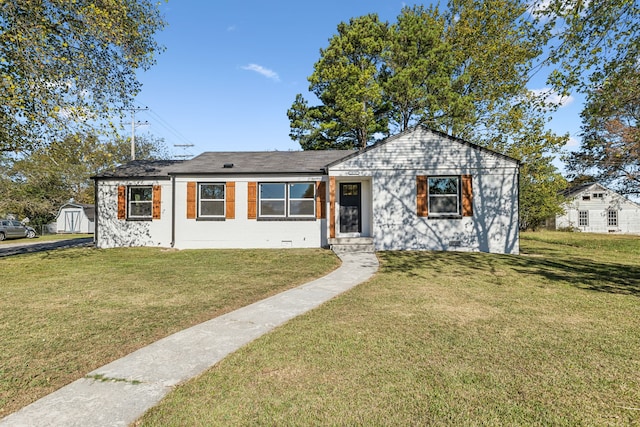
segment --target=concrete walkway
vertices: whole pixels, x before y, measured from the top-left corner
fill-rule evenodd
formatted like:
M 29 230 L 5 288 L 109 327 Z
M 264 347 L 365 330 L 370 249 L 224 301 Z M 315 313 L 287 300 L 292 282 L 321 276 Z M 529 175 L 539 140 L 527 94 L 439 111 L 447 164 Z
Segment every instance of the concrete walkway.
M 339 268 L 326 276 L 172 335 L 98 369 L 63 388 L 0 420 L 0 426 L 128 426 L 155 405 L 178 384 L 198 375 L 241 347 L 287 321 L 312 309 L 369 278 L 377 271 L 378 262 L 374 253 L 344 253 L 339 255 L 343 262 Z

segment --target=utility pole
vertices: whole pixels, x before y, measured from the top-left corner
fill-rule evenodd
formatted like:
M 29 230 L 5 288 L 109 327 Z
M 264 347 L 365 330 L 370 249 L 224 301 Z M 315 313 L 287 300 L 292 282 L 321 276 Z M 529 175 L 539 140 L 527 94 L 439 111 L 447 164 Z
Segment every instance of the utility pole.
M 136 125 L 146 125 L 150 124 L 147 121 L 143 122 L 135 122 L 135 113 L 138 111 L 147 111 L 149 107 L 140 108 L 142 107 L 132 107 L 126 109 L 131 111 L 131 133 L 132 131 L 131 138 L 131 161 L 135 160 L 135 131 Z
M 186 154 L 186 149 L 190 148 L 194 146 L 194 144 L 174 144 L 173 146 L 177 148 L 182 148 L 184 153 L 185 154 L 179 155 L 174 156 L 179 159 L 183 159 L 183 160 L 194 156 L 190 155 L 191 154 Z

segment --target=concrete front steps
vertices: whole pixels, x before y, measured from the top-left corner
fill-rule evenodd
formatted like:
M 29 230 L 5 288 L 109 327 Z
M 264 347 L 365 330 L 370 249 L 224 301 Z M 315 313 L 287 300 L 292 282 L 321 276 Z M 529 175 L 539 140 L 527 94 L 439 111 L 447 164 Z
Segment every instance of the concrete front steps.
M 374 247 L 373 238 L 367 237 L 359 237 L 357 238 L 330 238 L 328 241 L 331 250 L 333 250 L 336 254 L 347 253 L 355 253 L 359 252 L 370 253 L 376 252 Z

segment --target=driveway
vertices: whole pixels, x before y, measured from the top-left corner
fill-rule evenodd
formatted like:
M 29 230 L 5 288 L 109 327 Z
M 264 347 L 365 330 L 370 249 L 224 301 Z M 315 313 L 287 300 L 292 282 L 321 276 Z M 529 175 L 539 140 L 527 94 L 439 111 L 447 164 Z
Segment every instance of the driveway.
M 18 241 L 10 243 L 4 243 L 0 245 L 0 257 L 53 250 L 76 247 L 88 247 L 93 245 L 93 237 L 84 237 L 80 238 L 76 238 L 63 240 L 49 241 L 44 241 L 40 242 L 36 239 L 27 241 Z

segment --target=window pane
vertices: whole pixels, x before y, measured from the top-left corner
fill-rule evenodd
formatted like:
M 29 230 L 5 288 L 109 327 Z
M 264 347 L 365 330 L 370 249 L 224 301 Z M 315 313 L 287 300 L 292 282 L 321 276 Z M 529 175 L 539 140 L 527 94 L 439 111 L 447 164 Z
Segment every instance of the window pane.
M 458 190 L 458 177 L 446 177 L 444 178 L 429 178 L 429 195 L 438 194 L 457 194 Z
M 260 199 L 285 199 L 285 184 L 260 184 Z
M 201 184 L 200 189 L 200 195 L 201 199 L 224 199 L 224 193 L 225 189 L 224 184 Z
M 441 213 L 458 214 L 458 209 L 457 202 L 458 198 L 456 194 L 455 196 L 447 196 L 429 197 L 429 212 L 434 214 Z
M 266 216 L 285 216 L 285 204 L 284 200 L 261 200 L 260 205 L 261 210 L 259 215 Z
M 341 189 L 342 195 L 349 196 L 357 196 L 359 187 L 357 184 L 343 184 Z
M 152 204 L 148 202 L 130 202 L 130 216 L 135 217 L 151 217 L 152 211 Z
M 201 208 L 200 215 L 205 216 L 224 216 L 224 201 L 201 201 Z
M 290 203 L 290 212 L 289 212 L 291 216 L 312 216 L 315 214 L 314 210 L 315 202 L 312 200 L 291 200 Z
M 289 189 L 289 196 L 294 199 L 307 198 L 313 199 L 315 195 L 314 192 L 314 184 L 310 184 L 304 183 L 306 184 L 290 184 Z
M 130 201 L 152 201 L 152 187 L 130 187 Z

